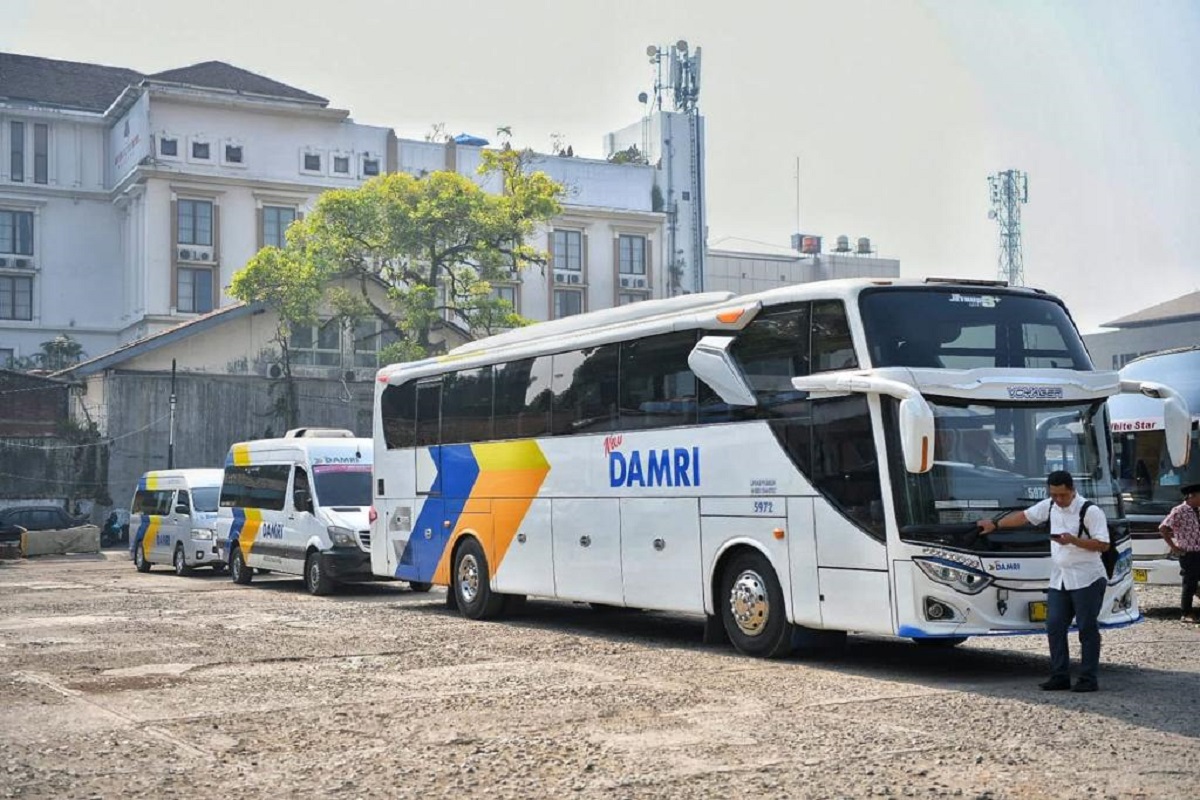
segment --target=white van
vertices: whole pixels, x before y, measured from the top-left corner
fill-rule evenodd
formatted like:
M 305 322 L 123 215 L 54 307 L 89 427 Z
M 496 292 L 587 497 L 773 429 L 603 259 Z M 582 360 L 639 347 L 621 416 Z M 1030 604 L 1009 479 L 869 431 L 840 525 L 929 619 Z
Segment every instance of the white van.
M 146 472 L 139 481 L 130 509 L 130 540 L 131 556 L 139 572 L 148 572 L 153 564 L 172 564 L 177 575 L 188 575 L 194 567 L 206 566 L 218 571 L 224 570 L 225 562 L 214 540 L 219 495 L 223 474 L 221 469 L 179 469 Z
M 285 437 L 234 444 L 227 455 L 217 523 L 217 539 L 235 583 L 250 584 L 255 569 L 303 576 L 308 592 L 319 595 L 331 592 L 339 583 L 374 579 L 371 568 L 369 516 L 371 501 L 372 441 L 343 430 L 300 428 L 288 432 Z

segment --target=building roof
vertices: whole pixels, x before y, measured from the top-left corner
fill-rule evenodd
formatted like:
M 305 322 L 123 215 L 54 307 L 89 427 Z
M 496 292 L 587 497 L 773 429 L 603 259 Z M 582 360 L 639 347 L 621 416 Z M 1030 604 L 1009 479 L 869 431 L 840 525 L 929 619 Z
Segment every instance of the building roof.
M 1200 290 L 1150 307 L 1107 323 L 1103 323 L 1101 327 L 1116 328 L 1135 328 L 1167 323 L 1195 320 L 1200 320 Z
M 77 62 L 64 61 L 0 52 L 0 98 L 10 101 L 91 111 L 102 113 L 110 106 L 127 86 L 138 83 L 144 76 L 130 69 Z
M 233 92 L 291 99 L 327 105 L 328 100 L 324 98 L 220 61 L 208 61 L 147 76 L 151 81 L 166 82 L 198 87 L 219 89 Z
M 797 260 L 801 258 L 802 254 L 792 248 L 740 237 L 726 236 L 711 242 L 708 246 L 708 251 L 743 256 L 767 256 Z
M 258 312 L 263 308 L 262 304 L 249 304 L 238 302 L 215 310 L 160 332 L 129 343 L 53 374 L 54 378 L 73 379 L 83 378 L 117 366 L 131 359 L 141 356 L 165 346 L 203 332 L 231 320 Z
M 285 99 L 327 105 L 326 99 L 220 61 L 210 61 L 148 75 L 130 69 L 0 52 L 0 100 L 104 113 L 127 87 L 149 81 Z

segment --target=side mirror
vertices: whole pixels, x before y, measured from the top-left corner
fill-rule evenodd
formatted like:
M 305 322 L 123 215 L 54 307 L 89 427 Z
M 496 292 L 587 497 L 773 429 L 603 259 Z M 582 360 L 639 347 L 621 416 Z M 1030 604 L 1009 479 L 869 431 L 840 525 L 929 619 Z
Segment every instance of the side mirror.
M 178 504 L 175 508 L 175 513 L 179 515 L 190 515 L 190 509 L 188 505 L 184 504 Z
M 1120 385 L 1121 392 L 1140 393 L 1148 397 L 1162 400 L 1165 439 L 1173 467 L 1184 467 L 1189 461 L 1192 423 L 1190 411 L 1184 398 L 1171 387 L 1160 383 L 1146 381 L 1142 382 L 1123 380 Z
M 688 364 L 693 373 L 708 386 L 726 403 L 739 406 L 757 406 L 757 401 L 754 392 L 744 375 L 728 350 L 734 338 L 722 336 L 703 336 L 688 355 Z
M 313 510 L 313 505 L 311 495 L 309 491 L 304 489 L 296 489 L 293 494 L 293 503 L 297 511 L 306 511 L 311 513 Z

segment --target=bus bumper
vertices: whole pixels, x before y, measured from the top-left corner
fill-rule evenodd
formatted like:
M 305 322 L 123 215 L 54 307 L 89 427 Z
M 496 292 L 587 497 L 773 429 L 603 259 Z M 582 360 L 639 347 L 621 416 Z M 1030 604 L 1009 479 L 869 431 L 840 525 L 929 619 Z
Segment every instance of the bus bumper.
M 1136 584 L 1141 585 L 1155 585 L 1180 586 L 1182 579 L 1178 560 L 1163 557 L 1154 559 L 1134 560 L 1132 565 L 1133 577 Z

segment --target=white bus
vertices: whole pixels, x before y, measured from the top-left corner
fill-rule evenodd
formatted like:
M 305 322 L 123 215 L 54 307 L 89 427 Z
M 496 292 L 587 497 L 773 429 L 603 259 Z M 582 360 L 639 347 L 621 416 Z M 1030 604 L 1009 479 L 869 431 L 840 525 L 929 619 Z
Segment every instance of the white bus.
M 1131 533 L 1133 549 L 1133 572 L 1135 583 L 1179 586 L 1181 577 L 1178 559 L 1170 556 L 1169 549 L 1159 533 L 1159 526 L 1170 509 L 1182 501 L 1181 486 L 1200 482 L 1200 460 L 1191 462 L 1184 470 L 1173 466 L 1167 448 L 1162 404 L 1138 395 L 1118 395 L 1109 400 L 1117 477 Z M 1200 410 L 1200 348 L 1185 348 L 1148 355 L 1130 362 L 1121 371 L 1122 380 L 1162 382 L 1179 393 L 1193 413 Z M 1200 445 L 1200 416 L 1192 419 L 1191 441 L 1193 449 Z
M 1046 529 L 1010 530 L 980 538 L 975 521 L 1027 506 L 1045 496 L 1048 471 L 1069 468 L 1081 492 L 1118 518 L 1104 399 L 1121 389 L 1116 373 L 1095 371 L 1063 303 L 1046 293 L 987 282 L 859 280 L 802 284 L 744 297 L 718 292 L 645 302 L 535 325 L 461 346 L 444 356 L 381 368 L 376 388 L 372 568 L 378 575 L 450 586 L 448 600 L 469 618 L 491 618 L 525 595 L 706 615 L 706 638 L 727 636 L 742 653 L 778 657 L 813 630 L 886 633 L 936 645 L 954 645 L 969 636 L 1044 631 L 1050 547 Z M 1100 616 L 1106 627 L 1138 621 L 1126 540 Z

